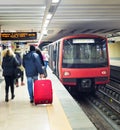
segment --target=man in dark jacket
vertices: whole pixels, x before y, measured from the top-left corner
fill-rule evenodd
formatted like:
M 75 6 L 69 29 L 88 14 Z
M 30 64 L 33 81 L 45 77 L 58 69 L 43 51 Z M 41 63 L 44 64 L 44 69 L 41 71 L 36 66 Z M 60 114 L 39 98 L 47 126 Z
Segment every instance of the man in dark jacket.
M 34 46 L 30 46 L 30 50 L 27 54 L 23 56 L 23 65 L 25 69 L 27 80 L 28 90 L 30 98 L 30 103 L 33 103 L 33 95 L 34 97 L 33 92 L 33 82 L 38 79 L 38 74 L 40 74 L 40 78 L 43 78 L 44 76 L 41 63 L 39 56 L 36 52 L 35 48 Z

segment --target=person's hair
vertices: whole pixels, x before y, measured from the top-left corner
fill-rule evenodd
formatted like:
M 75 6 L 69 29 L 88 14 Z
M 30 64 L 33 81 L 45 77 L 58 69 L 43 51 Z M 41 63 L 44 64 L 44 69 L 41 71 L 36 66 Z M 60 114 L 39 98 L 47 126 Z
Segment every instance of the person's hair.
M 14 56 L 14 54 L 12 50 L 7 48 L 7 50 L 6 48 L 3 52 L 3 57 L 10 56 Z
M 36 50 L 35 47 L 36 46 L 30 45 L 30 51 L 35 51 Z

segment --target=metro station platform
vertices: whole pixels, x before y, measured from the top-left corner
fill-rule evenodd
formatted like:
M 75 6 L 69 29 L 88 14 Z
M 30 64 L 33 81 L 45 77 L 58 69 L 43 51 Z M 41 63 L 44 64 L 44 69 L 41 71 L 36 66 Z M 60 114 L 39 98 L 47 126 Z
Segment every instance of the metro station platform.
M 110 65 L 116 66 L 120 67 L 120 60 L 114 60 L 110 59 Z
M 15 88 L 15 99 L 13 100 L 9 100 L 9 102 L 5 102 L 4 82 L 4 80 L 0 85 L 0 130 L 97 130 L 96 128 L 86 115 L 67 91 L 50 69 L 48 67 L 47 72 L 48 70 L 48 78 L 52 80 L 53 92 L 53 102 L 52 104 L 44 105 L 38 105 L 30 104 L 29 99 L 27 88 L 27 85 L 16 87 Z

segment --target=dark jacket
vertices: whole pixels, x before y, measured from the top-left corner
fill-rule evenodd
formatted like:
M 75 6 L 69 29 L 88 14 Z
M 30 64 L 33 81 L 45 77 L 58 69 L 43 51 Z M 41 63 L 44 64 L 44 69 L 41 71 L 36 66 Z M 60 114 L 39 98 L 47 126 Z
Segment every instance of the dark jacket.
M 40 50 L 37 50 L 36 48 L 36 53 L 38 54 L 41 61 L 42 66 L 45 66 L 42 54 L 41 54 Z
M 14 71 L 15 69 L 19 64 L 16 58 L 12 56 L 5 56 L 3 59 L 2 63 L 3 75 L 4 76 L 14 76 Z
M 23 56 L 23 65 L 25 69 L 26 75 L 28 77 L 38 76 L 38 72 L 39 74 L 43 74 L 43 71 L 40 59 L 38 54 L 34 51 L 30 51 L 30 52 Z
M 19 66 L 22 65 L 22 59 L 20 54 L 16 52 L 15 51 L 15 55 L 19 63 Z

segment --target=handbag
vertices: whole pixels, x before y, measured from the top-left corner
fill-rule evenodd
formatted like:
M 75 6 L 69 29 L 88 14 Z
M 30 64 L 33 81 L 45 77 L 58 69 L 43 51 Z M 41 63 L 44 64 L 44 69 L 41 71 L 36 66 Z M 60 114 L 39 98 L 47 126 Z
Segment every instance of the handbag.
M 21 77 L 22 76 L 22 72 L 20 68 L 16 67 L 14 71 L 14 78 L 17 79 Z

